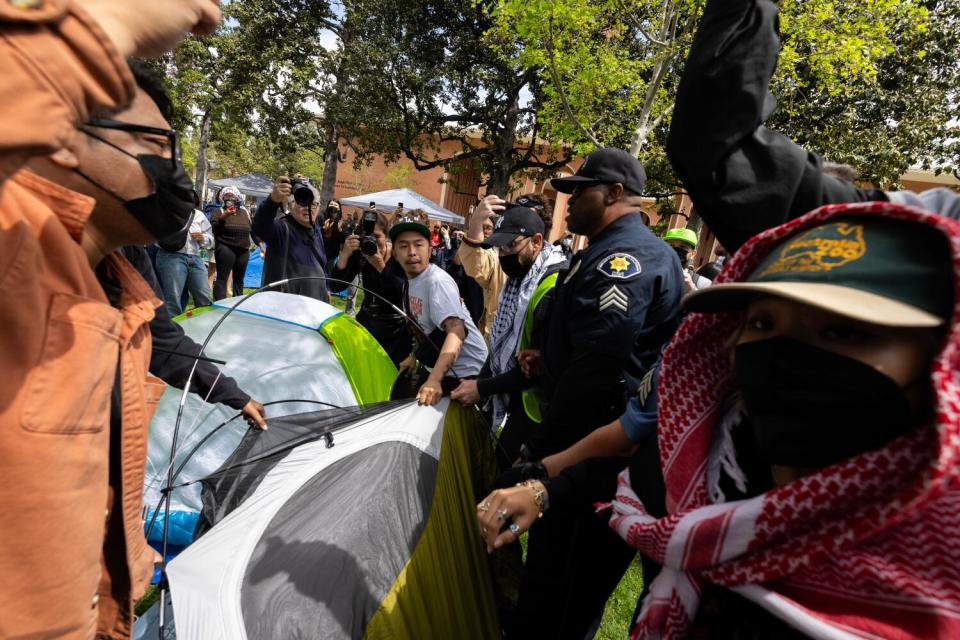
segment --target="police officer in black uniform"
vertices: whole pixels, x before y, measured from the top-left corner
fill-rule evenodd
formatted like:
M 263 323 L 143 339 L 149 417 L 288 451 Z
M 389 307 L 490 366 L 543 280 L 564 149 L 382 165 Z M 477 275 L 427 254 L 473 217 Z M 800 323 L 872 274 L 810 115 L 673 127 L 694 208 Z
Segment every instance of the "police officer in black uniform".
M 640 213 L 645 171 L 637 159 L 623 150 L 608 148 L 591 153 L 574 176 L 551 181 L 558 191 L 571 194 L 566 222 L 570 231 L 589 237 L 589 246 L 574 257 L 568 270 L 560 273 L 540 355 L 524 355 L 540 374 L 543 422 L 527 442 L 526 455 L 534 461 L 566 448 L 622 414 L 628 394 L 634 393 L 647 370 L 656 362 L 662 347 L 679 326 L 681 297 L 684 290 L 681 268 L 675 252 L 644 225 Z M 594 513 L 591 504 L 584 504 L 572 514 L 549 510 L 540 522 L 531 529 L 517 612 L 506 621 L 508 637 L 571 638 L 593 637 L 607 600 L 635 553 Z M 602 484 L 606 499 L 613 498 L 616 472 L 624 467 L 624 460 L 611 461 Z

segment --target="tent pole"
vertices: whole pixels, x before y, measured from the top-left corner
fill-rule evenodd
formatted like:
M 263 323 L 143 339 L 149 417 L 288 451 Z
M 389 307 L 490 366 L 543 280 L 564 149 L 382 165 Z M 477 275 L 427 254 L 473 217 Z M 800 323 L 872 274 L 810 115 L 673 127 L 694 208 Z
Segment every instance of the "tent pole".
M 229 316 L 248 299 L 261 292 L 270 290 L 292 282 L 321 280 L 354 286 L 353 283 L 325 276 L 300 276 L 277 281 L 263 286 L 244 296 L 225 312 L 208 333 L 198 352 L 183 388 L 178 408 L 176 421 L 171 441 L 166 486 L 160 491 L 167 499 L 163 504 L 164 516 L 162 535 L 162 555 L 159 567 L 160 571 L 160 588 L 161 608 L 158 627 L 160 640 L 164 640 L 165 624 L 164 609 L 162 603 L 168 587 L 167 567 L 169 515 L 172 499 L 170 495 L 174 488 L 174 465 L 176 457 L 179 432 L 188 393 L 201 358 L 213 336 Z M 413 333 L 422 339 L 427 339 L 418 323 L 406 313 L 380 294 L 368 290 L 361 286 L 357 286 L 358 289 L 383 301 L 407 321 Z

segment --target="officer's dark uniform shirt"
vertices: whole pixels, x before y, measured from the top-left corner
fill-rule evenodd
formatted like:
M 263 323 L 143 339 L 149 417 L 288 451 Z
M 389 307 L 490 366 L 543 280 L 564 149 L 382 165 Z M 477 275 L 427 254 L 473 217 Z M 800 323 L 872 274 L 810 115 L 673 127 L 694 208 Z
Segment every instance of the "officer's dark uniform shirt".
M 543 422 L 528 442 L 534 456 L 543 456 L 566 448 L 596 428 L 615 420 L 624 410 L 627 394 L 634 392 L 646 371 L 656 362 L 663 344 L 671 338 L 679 323 L 683 280 L 678 258 L 672 248 L 643 225 L 640 215 L 630 214 L 615 221 L 590 241 L 590 246 L 573 257 L 569 269 L 560 273 L 542 346 L 541 385 L 544 399 Z

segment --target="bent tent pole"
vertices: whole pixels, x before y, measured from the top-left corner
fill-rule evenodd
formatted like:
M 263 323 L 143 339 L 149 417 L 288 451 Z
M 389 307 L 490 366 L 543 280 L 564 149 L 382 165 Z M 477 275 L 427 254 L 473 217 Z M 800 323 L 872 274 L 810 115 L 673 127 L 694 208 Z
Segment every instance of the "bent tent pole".
M 172 479 L 176 480 L 186 465 L 204 444 L 221 429 L 243 415 L 242 411 L 222 422 L 204 436 L 187 454 L 176 469 Z M 144 535 L 149 539 L 151 533 L 157 517 L 167 495 L 174 489 L 192 484 L 194 481 L 167 488 L 161 488 L 161 497 L 153 510 L 153 514 Z M 287 403 L 304 403 L 315 404 L 337 409 L 344 408 L 337 405 L 316 400 L 298 399 L 286 399 L 264 403 L 264 407 Z M 186 354 L 178 354 L 187 357 L 193 357 Z
M 171 442 L 166 486 L 161 489 L 161 501 L 164 511 L 164 517 L 162 535 L 162 546 L 160 567 L 160 602 L 164 599 L 167 589 L 166 560 L 168 549 L 168 533 L 170 504 L 169 493 L 172 489 L 174 478 L 174 467 L 179 431 L 188 393 L 198 365 L 210 341 L 220 327 L 229 316 L 246 301 L 258 293 L 276 288 L 296 281 L 315 281 L 334 282 L 351 286 L 356 286 L 351 282 L 324 276 L 298 276 L 269 283 L 244 296 L 225 312 L 208 333 L 194 361 L 182 392 L 178 407 L 176 420 Z M 419 324 L 405 312 L 381 295 L 358 285 L 357 288 L 383 301 L 406 320 L 412 331 L 423 339 L 427 339 Z M 165 609 L 161 606 L 158 628 L 161 640 L 164 638 L 165 624 Z

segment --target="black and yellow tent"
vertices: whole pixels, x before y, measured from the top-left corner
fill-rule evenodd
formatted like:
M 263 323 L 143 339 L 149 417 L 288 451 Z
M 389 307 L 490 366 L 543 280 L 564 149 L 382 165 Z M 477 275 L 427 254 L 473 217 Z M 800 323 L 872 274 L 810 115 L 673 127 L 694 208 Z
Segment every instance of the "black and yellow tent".
M 249 431 L 228 461 L 203 481 L 203 526 L 208 529 L 168 567 L 177 637 L 181 640 L 215 640 L 321 638 L 417 639 L 434 638 L 499 638 L 499 631 L 489 568 L 476 525 L 474 504 L 487 490 L 493 463 L 488 428 L 478 414 L 443 401 L 436 408 L 405 401 L 307 413 L 274 420 L 268 432 Z

